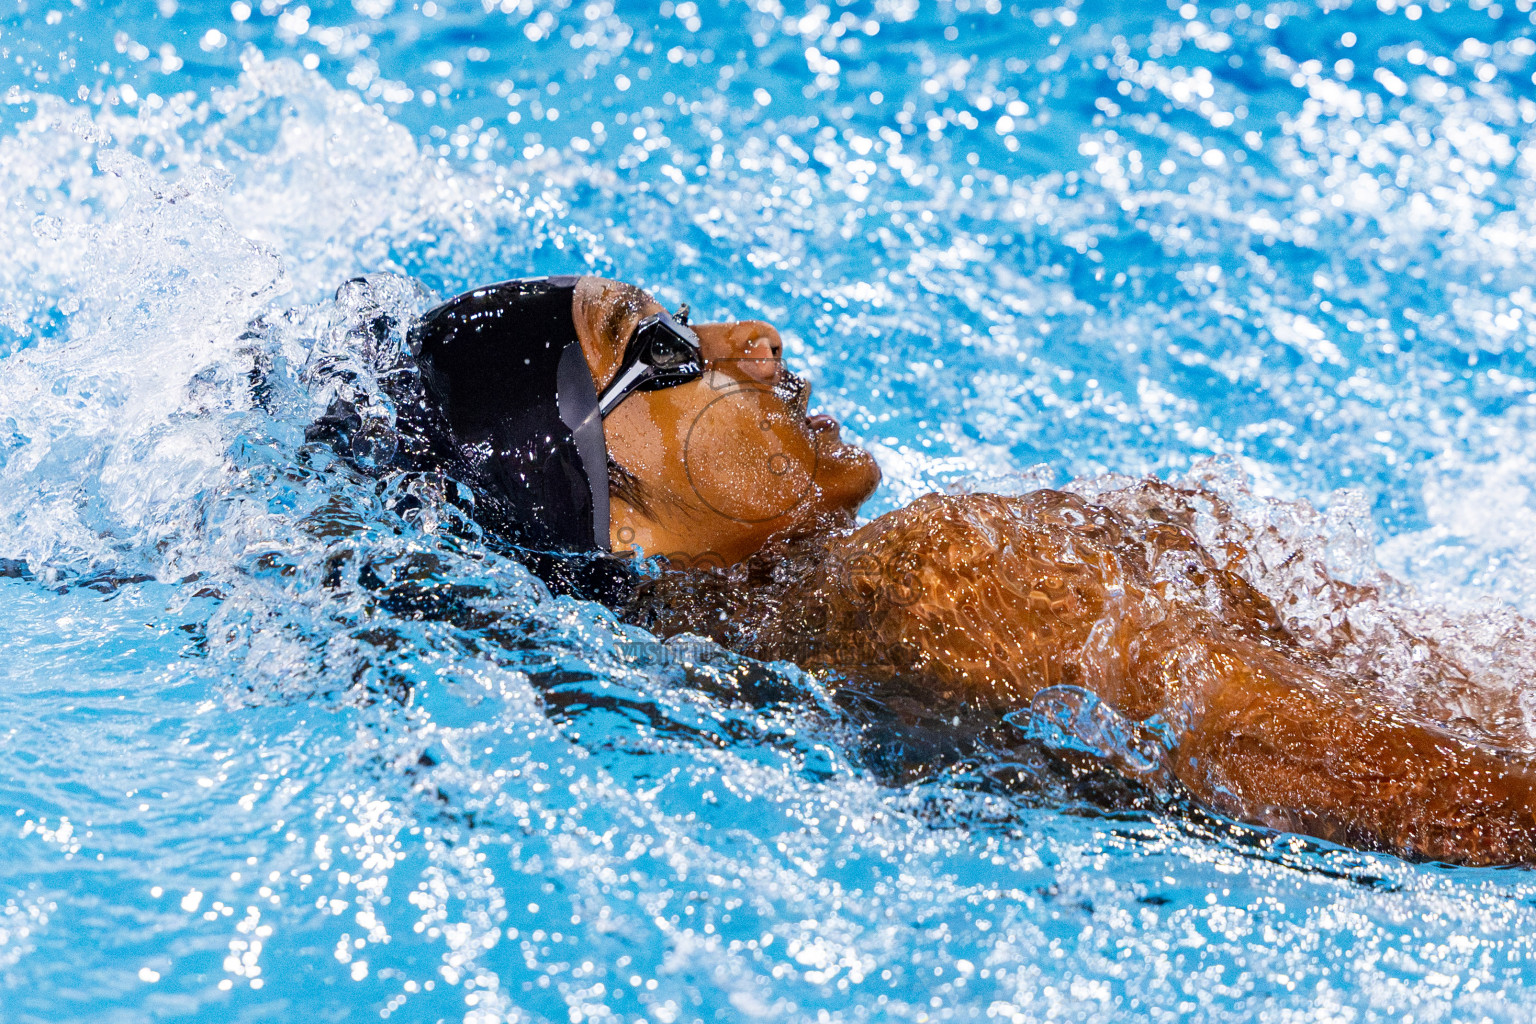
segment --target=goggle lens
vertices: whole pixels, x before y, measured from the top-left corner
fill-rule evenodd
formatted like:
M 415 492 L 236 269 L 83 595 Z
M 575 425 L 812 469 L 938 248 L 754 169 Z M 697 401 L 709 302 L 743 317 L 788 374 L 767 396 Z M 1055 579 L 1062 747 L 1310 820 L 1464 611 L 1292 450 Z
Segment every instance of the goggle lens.
M 627 396 L 637 390 L 657 390 L 681 385 L 699 379 L 703 374 L 703 359 L 699 338 L 693 330 L 664 311 L 646 317 L 637 325 L 628 342 L 620 369 L 598 399 L 600 415 L 606 417 Z

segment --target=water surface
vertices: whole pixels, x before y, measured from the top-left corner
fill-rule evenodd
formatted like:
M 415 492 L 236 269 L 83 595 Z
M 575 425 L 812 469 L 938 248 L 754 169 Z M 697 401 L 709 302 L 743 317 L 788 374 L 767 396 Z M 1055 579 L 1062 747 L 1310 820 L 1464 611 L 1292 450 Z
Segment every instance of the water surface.
M 1536 33 L 1527 3 L 1116 4 L 667 2 L 5 3 L 0 4 L 0 659 L 0 1021 L 503 1020 L 1526 1021 L 1532 1000 L 1536 886 L 1525 872 L 1419 866 L 1182 815 L 1113 815 L 995 792 L 954 775 L 894 788 L 873 778 L 820 680 L 701 648 L 666 658 L 598 607 L 548 596 L 518 565 L 454 534 L 440 494 L 403 495 L 304 445 L 303 429 L 341 387 L 370 394 L 356 329 L 375 311 L 408 315 L 470 284 L 527 273 L 598 273 L 636 281 L 704 316 L 764 316 L 783 326 L 792 364 L 886 468 L 870 516 L 932 489 L 1104 488 L 1144 472 L 1213 488 L 1235 504 L 1254 551 L 1247 568 L 1301 629 L 1331 631 L 1328 578 L 1381 587 L 1364 625 L 1408 622 L 1528 707 L 1536 592 L 1531 261 L 1536 247 Z M 379 596 L 405 583 L 455 593 L 483 618 L 420 622 Z M 1383 626 L 1374 651 L 1413 697 L 1413 651 Z M 371 589 L 345 570 L 367 562 L 387 586 Z M 334 299 L 339 283 L 366 272 L 370 286 Z

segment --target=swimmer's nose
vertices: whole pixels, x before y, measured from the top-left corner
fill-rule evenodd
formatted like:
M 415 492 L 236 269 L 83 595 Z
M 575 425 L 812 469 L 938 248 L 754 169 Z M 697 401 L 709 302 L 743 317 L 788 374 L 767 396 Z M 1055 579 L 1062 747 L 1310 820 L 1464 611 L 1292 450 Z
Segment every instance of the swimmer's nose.
M 743 346 L 743 352 L 741 365 L 744 372 L 755 379 L 772 383 L 779 375 L 782 368 L 782 343 L 778 338 L 777 333 L 773 332 L 772 336 L 759 334 L 748 339 Z
M 732 369 L 753 379 L 769 383 L 774 382 L 779 376 L 782 366 L 783 342 L 776 329 L 762 321 L 752 320 L 728 323 L 699 325 L 696 330 L 700 338 L 706 360 L 722 369 Z

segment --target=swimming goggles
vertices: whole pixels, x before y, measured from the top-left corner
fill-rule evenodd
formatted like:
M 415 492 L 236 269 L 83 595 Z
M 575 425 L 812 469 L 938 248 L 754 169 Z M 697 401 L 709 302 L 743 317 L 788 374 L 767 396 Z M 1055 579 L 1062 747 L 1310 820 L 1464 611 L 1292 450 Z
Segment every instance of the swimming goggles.
M 688 308 L 685 303 L 675 316 L 664 311 L 650 315 L 639 322 L 630 336 L 619 370 L 598 399 L 599 415 L 605 419 L 632 392 L 666 389 L 694 381 L 702 377 L 704 363 L 699 337 L 688 325 Z

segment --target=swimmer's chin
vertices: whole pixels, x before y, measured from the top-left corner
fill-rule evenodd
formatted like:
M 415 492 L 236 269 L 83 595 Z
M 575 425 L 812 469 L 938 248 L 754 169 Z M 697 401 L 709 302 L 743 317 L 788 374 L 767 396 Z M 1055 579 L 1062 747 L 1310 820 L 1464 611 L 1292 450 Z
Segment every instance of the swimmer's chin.
M 822 507 L 854 514 L 874 492 L 882 480 L 882 473 L 872 453 L 859 445 L 845 441 L 835 419 L 825 417 L 831 423 L 814 434 L 818 460 L 817 483 L 823 495 Z

